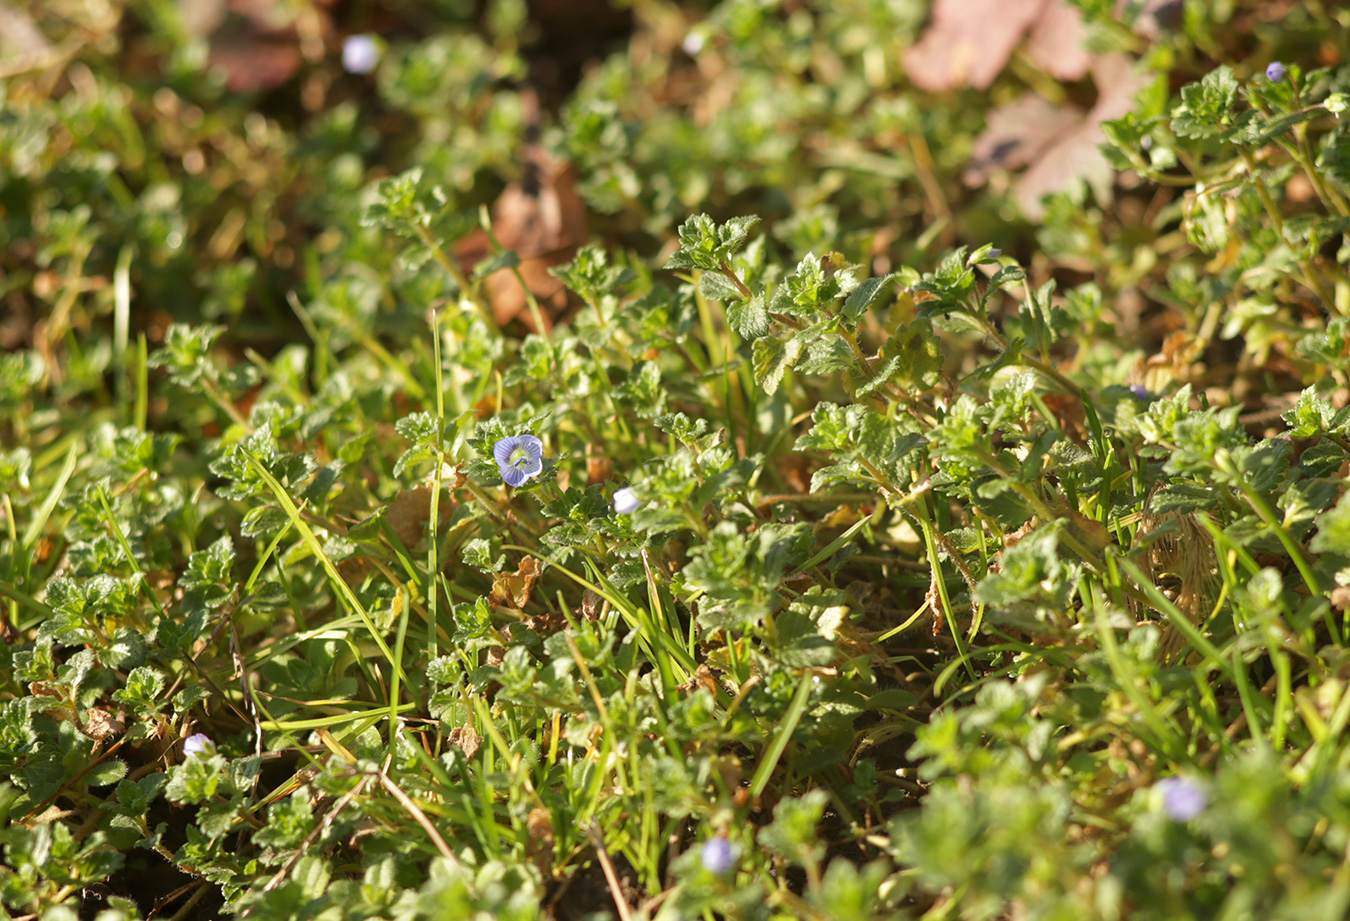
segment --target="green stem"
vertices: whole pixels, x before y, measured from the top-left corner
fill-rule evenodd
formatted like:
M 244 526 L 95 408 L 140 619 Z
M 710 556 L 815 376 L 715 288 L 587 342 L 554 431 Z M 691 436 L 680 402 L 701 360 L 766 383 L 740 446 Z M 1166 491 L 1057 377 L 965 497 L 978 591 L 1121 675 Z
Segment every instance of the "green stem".
M 1232 462 L 1231 456 L 1225 449 L 1216 453 L 1214 460 L 1215 468 L 1236 486 L 1261 520 L 1270 527 L 1297 567 L 1307 587 L 1314 597 L 1322 595 L 1322 588 L 1306 557 L 1304 548 L 1292 539 L 1263 495 L 1258 492 Z
M 418 224 L 417 231 L 422 242 L 429 249 L 439 265 L 444 269 L 458 287 L 462 296 L 470 300 L 478 310 L 491 330 L 495 333 L 500 331 L 493 310 L 471 284 L 461 269 L 448 255 L 426 227 Z
M 1350 216 L 1350 208 L 1337 191 L 1326 185 L 1320 172 L 1316 168 L 1307 132 L 1307 122 L 1299 125 L 1296 129 L 1297 144 L 1296 149 L 1289 151 L 1308 177 L 1322 201 L 1332 210 L 1343 217 Z M 1325 108 L 1321 106 L 1304 107 L 1297 81 L 1291 81 L 1295 106 L 1300 111 L 1306 111 L 1311 108 Z
M 1249 151 L 1242 149 L 1240 152 L 1254 183 L 1259 197 L 1268 216 L 1282 239 L 1284 238 L 1284 225 L 1283 216 L 1276 205 L 1252 155 Z M 1303 275 L 1305 284 L 1315 292 L 1329 311 L 1335 310 L 1335 299 L 1315 273 L 1312 265 L 1305 257 L 1296 260 Z

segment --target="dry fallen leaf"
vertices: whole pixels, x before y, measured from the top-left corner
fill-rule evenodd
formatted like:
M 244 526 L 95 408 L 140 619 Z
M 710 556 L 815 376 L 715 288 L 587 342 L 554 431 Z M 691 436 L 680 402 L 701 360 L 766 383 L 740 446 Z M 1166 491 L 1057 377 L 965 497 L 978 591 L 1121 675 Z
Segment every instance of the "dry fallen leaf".
M 527 849 L 532 861 L 544 879 L 551 878 L 554 850 L 554 836 L 550 814 L 544 807 L 533 807 L 527 817 Z
M 30 67 L 39 66 L 53 50 L 51 43 L 29 14 L 6 3 L 0 3 L 0 76 L 19 73 Z
M 468 759 L 472 759 L 481 746 L 481 737 L 477 732 L 472 719 L 468 719 L 462 726 L 453 728 L 448 735 L 448 741 L 460 749 Z
M 124 720 L 103 709 L 97 708 L 91 708 L 85 712 L 85 724 L 81 729 L 84 734 L 97 741 L 105 740 L 111 736 L 122 732 L 125 727 Z
M 331 22 L 323 7 L 329 6 L 332 0 L 321 0 L 299 7 L 277 0 L 183 0 L 183 15 L 190 32 L 199 37 L 209 37 L 209 65 L 224 75 L 228 89 L 233 92 L 264 92 L 282 86 L 296 75 L 305 59 L 316 60 L 323 54 L 323 38 L 332 31 Z
M 984 132 L 977 138 L 963 178 L 967 185 L 976 186 L 985 183 L 994 171 L 1002 169 L 1018 169 L 1031 163 L 1053 142 L 1081 122 L 1083 110 L 1069 106 L 1058 106 L 1038 95 L 1029 93 L 1012 102 L 1001 106 L 989 113 Z
M 1012 52 L 1029 28 L 1040 18 L 1049 0 L 935 0 L 931 24 L 919 40 L 905 55 L 906 70 L 916 86 L 927 91 L 943 91 L 963 86 L 987 89 L 1002 70 Z
M 1123 54 L 1108 54 L 1094 60 L 1091 68 L 1099 99 L 1089 112 L 1073 106 L 1057 106 L 1032 93 L 991 112 L 985 132 L 976 141 L 971 164 L 962 178 L 970 187 L 984 184 L 994 172 L 1029 166 L 1012 184 L 1013 198 L 1028 218 L 1036 221 L 1043 215 L 1042 196 L 1063 190 L 1072 182 L 1083 180 L 1104 200 L 1109 197 L 1115 172 L 1098 147 L 1106 140 L 1100 126 L 1103 121 L 1118 118 L 1130 109 L 1134 96 L 1147 83 L 1148 75 L 1135 72 L 1133 61 Z
M 412 548 L 425 533 L 431 512 L 432 489 L 426 485 L 410 489 L 401 490 L 386 509 L 386 519 L 405 548 Z M 448 519 L 455 504 L 447 498 L 442 498 L 438 505 L 438 513 L 442 523 Z
M 210 68 L 223 72 L 227 87 L 231 92 L 252 93 L 274 89 L 286 83 L 298 72 L 302 61 L 299 47 L 283 40 L 272 40 L 249 34 L 222 33 L 214 36 L 210 44 L 209 59 Z
M 1046 5 L 1039 19 L 1032 28 L 1026 47 L 1027 56 L 1048 74 L 1062 81 L 1077 81 L 1087 74 L 1093 62 L 1093 56 L 1085 46 L 1088 31 L 1079 10 L 1064 0 L 1054 0 Z
M 1166 33 L 1177 30 L 1184 24 L 1185 0 L 1117 0 L 1114 9 L 1115 16 L 1131 27 L 1133 31 L 1147 39 L 1156 39 Z
M 541 566 L 537 559 L 527 555 L 521 562 L 516 573 L 498 573 L 494 578 L 490 599 L 495 604 L 509 604 L 518 609 L 523 608 L 528 602 L 534 585 L 542 571 Z
M 553 157 L 532 143 L 523 154 L 525 173 L 521 180 L 506 187 L 491 209 L 492 234 L 503 249 L 515 251 L 521 261 L 516 270 L 539 304 L 545 326 L 550 328 L 569 308 L 569 294 L 561 281 L 547 270 L 570 260 L 589 234 L 585 205 L 575 190 L 575 168 L 569 163 Z M 487 276 L 483 286 L 498 325 L 505 325 L 516 319 L 534 329 L 525 291 L 512 269 L 501 269 Z M 487 233 L 479 231 L 464 238 L 456 248 L 457 259 L 468 269 L 494 251 Z

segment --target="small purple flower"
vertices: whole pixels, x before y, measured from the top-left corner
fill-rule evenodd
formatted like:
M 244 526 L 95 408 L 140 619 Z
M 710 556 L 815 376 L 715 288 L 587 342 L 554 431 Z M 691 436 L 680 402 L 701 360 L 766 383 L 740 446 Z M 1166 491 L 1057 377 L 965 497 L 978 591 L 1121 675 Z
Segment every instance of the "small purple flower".
M 373 36 L 366 34 L 359 34 L 348 37 L 344 43 L 342 53 L 342 63 L 345 70 L 353 74 L 362 75 L 372 73 L 381 58 L 381 48 Z
M 527 434 L 503 438 L 496 442 L 493 449 L 494 458 L 499 467 L 502 478 L 507 485 L 517 488 L 541 472 L 543 468 L 542 456 L 543 444 L 536 436 Z
M 739 857 L 739 848 L 722 835 L 706 841 L 703 845 L 700 853 L 700 857 L 703 868 L 708 872 L 716 876 L 725 876 L 734 871 L 736 863 Z
M 187 737 L 183 743 L 183 750 L 185 757 L 202 756 L 209 756 L 214 750 L 215 746 L 210 737 L 203 733 L 197 733 Z
M 632 488 L 625 487 L 615 491 L 612 498 L 615 511 L 619 514 L 624 515 L 632 514 L 640 507 L 641 503 L 636 497 Z
M 1133 384 L 1129 388 L 1135 397 L 1141 400 L 1148 400 L 1151 396 L 1146 386 L 1142 384 Z
M 1265 72 L 1267 79 L 1275 83 L 1283 82 L 1286 78 L 1288 71 L 1287 67 L 1278 60 L 1269 64 Z
M 1204 811 L 1208 804 L 1208 796 L 1204 789 L 1194 781 L 1179 777 L 1169 777 L 1158 781 L 1154 788 L 1161 794 L 1164 812 L 1174 821 L 1183 822 L 1191 820 Z

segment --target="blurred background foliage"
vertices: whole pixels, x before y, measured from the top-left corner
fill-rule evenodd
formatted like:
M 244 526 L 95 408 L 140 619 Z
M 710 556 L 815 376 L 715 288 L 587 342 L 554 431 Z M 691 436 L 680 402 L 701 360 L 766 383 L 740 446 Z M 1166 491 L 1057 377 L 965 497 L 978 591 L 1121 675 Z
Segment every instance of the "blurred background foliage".
M 1344 633 L 1346 510 L 1334 509 L 1347 447 L 1347 229 L 1350 12 L 1317 0 L 728 0 L 718 3 L 580 0 L 0 0 L 0 486 L 5 604 L 0 760 L 15 779 L 0 900 L 35 915 L 107 881 L 119 898 L 143 883 L 167 906 L 188 868 L 205 913 L 226 900 L 261 917 L 509 917 L 608 908 L 621 889 L 668 916 L 929 917 L 1341 917 L 1350 898 Z M 734 307 L 731 278 L 757 291 L 798 289 L 780 315 L 856 332 L 894 379 L 835 381 L 838 353 L 791 353 Z M 528 429 L 549 443 L 537 494 L 496 499 L 493 441 Z M 613 578 L 625 616 L 666 617 L 668 648 L 638 647 L 638 631 L 562 575 Z M 268 758 L 292 758 L 261 801 L 245 672 L 268 691 Z M 737 886 L 695 858 L 694 829 L 758 846 Z M 1203 777 L 1213 808 L 1188 825 L 1159 805 L 1158 776 Z M 902 282 L 882 302 L 836 311 L 846 264 Z M 404 785 L 458 837 L 453 857 L 376 776 Z M 726 275 L 687 257 L 680 231 L 728 236 Z M 1071 509 L 1032 534 L 1013 487 Z M 596 816 L 624 855 L 621 885 L 597 870 Z M 1083 569 L 1116 542 L 1148 578 Z M 631 479 L 655 505 L 611 516 L 612 485 Z M 1015 261 L 1026 269 L 1025 296 L 976 290 Z M 180 761 L 179 735 L 209 727 L 221 750 Z M 416 702 L 414 743 L 371 727 Z M 1034 381 L 1074 379 L 1096 417 Z M 407 664 L 379 658 L 415 611 Z M 941 324 L 946 312 L 977 317 L 1003 339 Z M 266 828 L 247 848 L 221 846 L 244 823 Z M 910 525 L 931 487 L 934 531 Z M 311 808 L 352 804 L 330 828 Z M 1044 377 L 1007 375 L 1026 352 Z M 734 703 L 708 667 L 743 682 Z M 965 601 L 991 615 L 957 624 Z

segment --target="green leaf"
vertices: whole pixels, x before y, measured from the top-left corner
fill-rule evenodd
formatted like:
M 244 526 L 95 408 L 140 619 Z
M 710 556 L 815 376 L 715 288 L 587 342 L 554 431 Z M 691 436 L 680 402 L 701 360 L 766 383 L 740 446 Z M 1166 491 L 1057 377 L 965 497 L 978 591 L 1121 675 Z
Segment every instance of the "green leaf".
M 1233 139 L 1255 147 L 1262 146 L 1278 136 L 1288 133 L 1293 127 L 1317 117 L 1320 114 L 1314 107 L 1297 111 L 1285 113 L 1270 119 L 1255 119 L 1247 129 Z
M 879 692 L 869 697 L 865 706 L 870 710 L 882 709 L 900 711 L 904 711 L 913 707 L 917 700 L 914 694 L 901 688 L 891 688 Z
M 1350 557 L 1350 491 L 1343 494 L 1335 506 L 1317 517 L 1316 522 L 1318 529 L 1309 546 L 1314 553 L 1332 553 Z
M 755 294 L 750 300 L 737 300 L 726 305 L 727 320 L 732 327 L 743 339 L 752 340 L 768 335 L 770 328 L 769 318 L 764 294 L 760 292 Z
M 823 856 L 824 846 L 819 842 L 817 827 L 829 798 L 824 790 L 813 789 L 799 798 L 787 798 L 781 801 L 774 810 L 774 819 L 770 825 L 760 830 L 758 837 L 759 843 L 771 852 L 793 863 L 816 863 Z
M 473 268 L 473 278 L 484 278 L 497 272 L 517 267 L 521 262 L 519 255 L 512 249 L 503 249 L 479 261 Z
M 856 321 L 876 304 L 882 293 L 896 277 L 895 272 L 883 276 L 873 277 L 864 280 L 848 295 L 840 312 L 845 319 L 852 321 Z
M 786 339 L 766 336 L 754 341 L 752 364 L 756 383 L 760 384 L 768 395 L 775 393 L 784 374 L 793 367 L 803 349 L 801 340 L 795 336 Z
M 680 228 L 678 233 L 680 242 L 679 249 L 669 258 L 664 267 L 668 269 L 695 268 L 710 271 L 718 270 L 724 264 L 729 265 L 731 259 L 743 246 L 749 231 L 760 219 L 756 216 L 740 216 L 718 226 L 707 214 L 691 215 Z
M 607 296 L 619 296 L 621 288 L 635 278 L 635 274 L 625 266 L 611 265 L 609 255 L 605 248 L 593 243 L 588 243 L 580 248 L 571 262 L 548 270 L 562 281 L 574 292 L 588 303 L 594 303 Z
M 658 363 L 654 361 L 641 361 L 629 374 L 628 379 L 615 388 L 615 396 L 632 406 L 640 418 L 653 419 L 662 412 L 665 406 L 667 394 L 661 382 L 661 375 Z
M 209 351 L 213 343 L 225 330 L 223 326 L 205 325 L 188 325 L 175 323 L 170 325 L 166 333 L 163 347 L 150 356 L 148 361 L 149 367 L 165 368 L 172 382 L 187 389 L 199 389 L 201 380 L 214 381 L 219 378 L 220 371 L 210 360 Z
M 861 376 L 855 372 L 846 377 L 846 386 L 852 386 L 855 397 L 865 396 L 892 381 L 904 388 L 917 391 L 925 391 L 937 384 L 944 361 L 939 340 L 933 332 L 931 321 L 919 319 L 902 326 L 887 340 L 881 352 L 879 365 L 874 366 L 870 379 L 858 380 Z
M 705 271 L 699 275 L 698 291 L 705 299 L 725 303 L 730 303 L 744 298 L 743 292 L 725 275 L 719 271 Z
M 1200 82 L 1187 85 L 1181 89 L 1181 103 L 1173 110 L 1171 127 L 1178 136 L 1197 139 L 1230 135 L 1254 116 L 1249 110 L 1238 114 L 1235 105 L 1239 87 L 1232 70 L 1226 66 L 1222 66 L 1205 75 Z
M 127 774 L 128 768 L 126 763 L 114 758 L 111 758 L 102 762 L 84 774 L 84 779 L 89 787 L 102 787 L 118 782 Z

